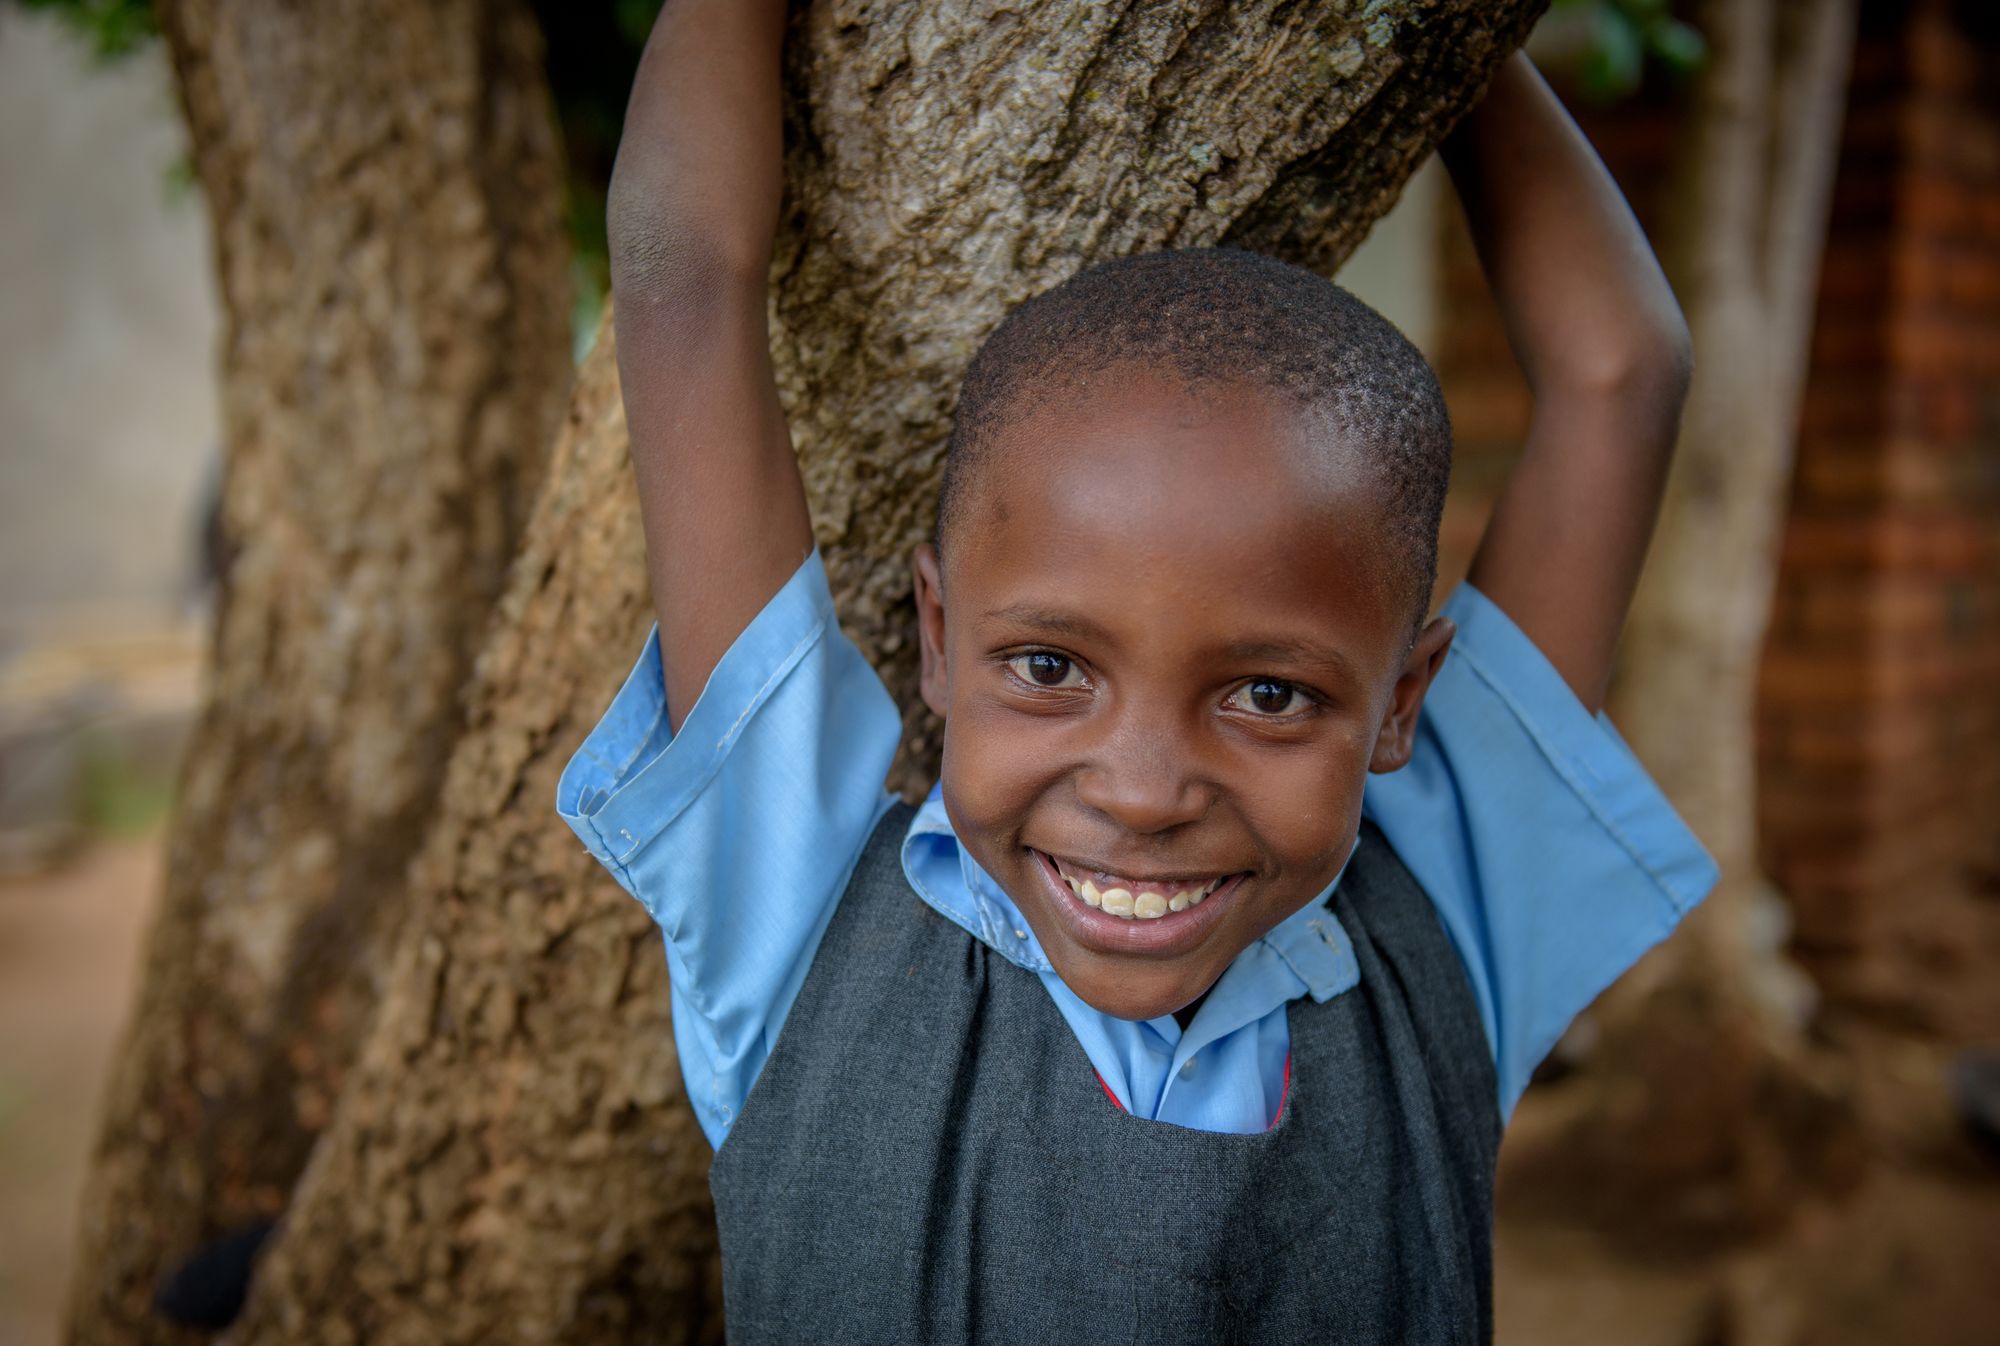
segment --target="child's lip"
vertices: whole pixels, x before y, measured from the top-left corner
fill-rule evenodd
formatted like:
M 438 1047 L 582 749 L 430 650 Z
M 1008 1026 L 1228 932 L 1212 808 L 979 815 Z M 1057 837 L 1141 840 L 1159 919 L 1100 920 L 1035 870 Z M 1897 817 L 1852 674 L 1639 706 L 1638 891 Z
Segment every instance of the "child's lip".
M 1142 919 L 1113 915 L 1088 906 L 1069 889 L 1052 855 L 1030 847 L 1037 869 L 1047 889 L 1050 906 L 1063 930 L 1075 943 L 1101 955 L 1173 958 L 1186 953 L 1201 945 L 1225 914 L 1247 873 L 1240 871 L 1224 875 L 1203 901 L 1156 918 Z
M 1229 877 L 1232 871 L 1222 869 L 1190 870 L 1164 875 L 1136 875 L 1088 861 L 1046 852 L 1062 878 L 1076 880 L 1091 878 L 1101 887 L 1107 884 L 1122 884 L 1131 888 L 1155 891 L 1172 891 L 1203 887 Z

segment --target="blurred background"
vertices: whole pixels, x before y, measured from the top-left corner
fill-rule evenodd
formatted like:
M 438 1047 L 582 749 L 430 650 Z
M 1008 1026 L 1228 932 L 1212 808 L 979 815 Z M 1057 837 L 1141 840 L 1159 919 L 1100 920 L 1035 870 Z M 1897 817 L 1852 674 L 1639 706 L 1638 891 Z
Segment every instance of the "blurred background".
M 0 658 L 0 1343 L 51 1343 L 75 1233 L 75 1206 L 113 1044 L 129 1007 L 142 926 L 159 883 L 161 837 L 174 770 L 197 704 L 205 602 L 201 537 L 218 470 L 217 305 L 203 205 L 184 168 L 184 137 L 164 54 L 148 40 L 126 57 L 108 58 L 53 16 L 0 3 Z
M 1566 1126 L 1565 1076 L 1594 1051 L 1586 1020 L 1525 1102 L 1504 1154 L 1498 1291 L 1502 1342 L 1995 1341 L 2000 1330 L 2000 1153 L 1979 1138 L 1952 1086 L 1964 1051 L 2000 1047 L 2000 80 L 2000 25 L 1987 4 L 1863 3 L 1846 92 L 1789 499 L 1756 695 L 1756 841 L 1771 893 L 1758 936 L 1780 949 L 1816 1059 L 1832 1063 L 1847 1122 L 1812 1198 L 1719 1252 L 1562 1190 L 1546 1155 Z M 199 704 L 219 484 L 218 307 L 202 196 L 194 186 L 166 58 L 140 4 L 27 5 L 0 0 L 0 862 L 0 1344 L 56 1341 L 82 1178 L 160 872 L 177 762 Z M 1339 277 L 1400 323 L 1440 369 L 1460 455 L 1445 528 L 1445 583 L 1461 572 L 1528 418 L 1528 400 L 1441 172 L 1425 169 Z M 1534 47 L 1649 228 L 1670 217 L 1699 39 L 1657 4 L 1558 5 Z M 539 6 L 568 156 L 579 353 L 594 330 L 604 288 L 602 191 L 633 61 L 657 5 Z

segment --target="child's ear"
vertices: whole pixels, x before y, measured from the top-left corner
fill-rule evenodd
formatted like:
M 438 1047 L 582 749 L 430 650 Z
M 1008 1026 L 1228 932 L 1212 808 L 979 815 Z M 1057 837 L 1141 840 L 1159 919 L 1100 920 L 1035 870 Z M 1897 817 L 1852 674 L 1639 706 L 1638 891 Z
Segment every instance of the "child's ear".
M 913 558 L 914 587 L 919 627 L 920 657 L 920 692 L 927 706 L 941 717 L 946 714 L 947 704 L 943 597 L 938 552 L 932 543 L 923 543 L 916 548 Z
M 1425 694 L 1447 653 L 1455 633 L 1455 625 L 1448 619 L 1440 617 L 1432 619 L 1419 633 L 1400 671 L 1372 754 L 1369 770 L 1376 773 L 1392 772 L 1406 765 L 1412 753 L 1415 729 Z

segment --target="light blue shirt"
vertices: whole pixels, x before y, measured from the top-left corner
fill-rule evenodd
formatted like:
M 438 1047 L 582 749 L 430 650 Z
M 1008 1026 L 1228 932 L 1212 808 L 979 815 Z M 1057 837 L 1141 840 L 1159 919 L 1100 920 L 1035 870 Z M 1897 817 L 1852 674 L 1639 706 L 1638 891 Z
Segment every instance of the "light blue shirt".
M 877 676 L 838 626 L 820 558 L 815 552 L 731 646 L 675 736 L 668 730 L 657 635 L 558 783 L 558 809 L 589 849 L 648 910 L 665 935 L 676 1043 L 691 1102 L 708 1139 L 720 1146 L 776 1040 L 864 845 L 892 799 L 881 786 L 900 734 L 900 717 Z M 1368 780 L 1363 806 L 1429 896 L 1466 968 L 1497 1067 L 1503 1116 L 1573 1017 L 1712 888 L 1717 870 L 1604 717 L 1588 713 L 1539 650 L 1497 607 L 1466 585 L 1443 608 L 1459 632 L 1426 700 L 1409 766 Z M 1307 905 L 1237 956 L 1183 1031 L 1173 1018 L 1121 1021 L 1090 1008 L 1058 978 L 1015 904 L 958 843 L 935 789 L 906 830 L 903 869 L 921 898 L 1005 958 L 1038 976 L 1109 1090 L 1133 1114 L 1197 1129 L 1243 1133 L 1265 1130 L 1279 1109 L 1289 1049 L 1286 1005 L 1305 996 L 1322 1002 L 1352 989 L 1359 974 L 1348 935 L 1320 900 Z

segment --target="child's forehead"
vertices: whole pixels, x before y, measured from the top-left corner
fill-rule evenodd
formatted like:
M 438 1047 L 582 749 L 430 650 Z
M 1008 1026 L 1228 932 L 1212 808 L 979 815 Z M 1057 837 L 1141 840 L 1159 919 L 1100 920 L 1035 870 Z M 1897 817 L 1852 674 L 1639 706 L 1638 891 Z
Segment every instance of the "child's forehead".
M 1184 517 L 1233 519 L 1246 526 L 1278 527 L 1288 537 L 1352 504 L 1356 494 L 1375 495 L 1376 482 L 1359 455 L 1336 432 L 1330 417 L 1264 388 L 1241 382 L 1197 382 L 1125 365 L 1069 387 L 1052 388 L 997 429 L 983 451 L 979 494 L 984 507 L 1003 514 L 1024 506 L 1093 514 L 1106 522 L 1145 511 L 1167 526 L 1186 521 Z
M 1399 572 L 1382 519 L 1381 491 L 1373 473 L 1322 418 L 1264 390 L 1240 384 L 1193 386 L 1141 370 L 1051 394 L 999 431 L 987 447 L 971 503 L 945 556 L 949 570 L 1006 584 L 1150 595 L 1163 589 L 1195 599 L 1248 589 L 1389 593 Z

